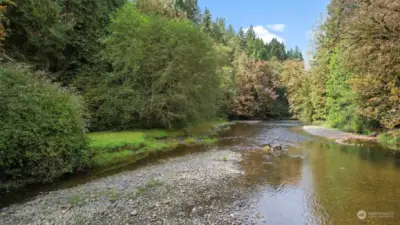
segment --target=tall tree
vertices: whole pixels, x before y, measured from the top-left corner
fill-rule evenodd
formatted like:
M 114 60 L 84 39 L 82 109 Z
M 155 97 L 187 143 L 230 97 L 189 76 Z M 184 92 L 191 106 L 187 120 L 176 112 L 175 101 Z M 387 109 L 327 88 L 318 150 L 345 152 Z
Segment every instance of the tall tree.
M 208 8 L 206 8 L 204 12 L 203 19 L 202 17 L 201 29 L 202 31 L 211 36 L 212 36 L 212 16 Z
M 252 25 L 251 25 L 246 32 L 245 38 L 246 40 L 246 53 L 251 56 L 253 56 L 255 51 L 256 45 L 256 35 Z
M 238 36 L 240 47 L 242 51 L 243 49 L 243 52 L 246 48 L 247 42 L 246 44 L 246 39 L 244 31 L 242 27 L 240 27 L 239 31 L 237 36 Z

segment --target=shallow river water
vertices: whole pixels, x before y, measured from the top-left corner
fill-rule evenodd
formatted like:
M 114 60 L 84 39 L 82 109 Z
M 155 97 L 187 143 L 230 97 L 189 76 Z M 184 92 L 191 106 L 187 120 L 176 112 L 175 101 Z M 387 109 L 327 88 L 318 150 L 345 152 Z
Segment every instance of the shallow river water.
M 302 130 L 300 123 L 293 121 L 272 121 L 268 122 L 247 122 L 234 125 L 231 130 L 222 134 L 219 145 L 210 149 L 231 150 L 240 153 L 243 160 L 239 163 L 244 175 L 235 181 L 231 186 L 251 188 L 255 201 L 253 206 L 262 220 L 255 221 L 256 224 L 351 224 L 400 224 L 400 153 L 391 151 L 371 142 L 359 142 L 356 146 L 340 145 L 331 140 L 311 135 Z M 131 170 L 137 168 L 137 164 L 114 171 L 94 173 L 71 177 L 49 185 L 30 186 L 27 189 L 1 196 L 3 206 L 25 200 L 41 192 L 74 186 L 97 178 L 124 170 Z M 185 148 L 175 152 L 142 162 L 142 165 L 155 162 L 166 157 L 175 157 L 195 151 L 207 151 L 211 147 Z M 272 156 L 264 151 L 253 151 L 267 144 L 282 145 L 287 152 L 278 156 Z
M 356 146 L 340 145 L 331 140 L 310 135 L 305 132 L 297 122 L 284 121 L 280 122 L 264 122 L 253 124 L 240 124 L 233 128 L 231 135 L 239 137 L 240 141 L 233 144 L 233 148 L 243 152 L 244 156 L 242 166 L 246 174 L 245 178 L 248 185 L 259 185 L 257 196 L 258 200 L 256 206 L 265 219 L 265 224 L 400 224 L 400 154 L 383 148 L 375 143 L 361 142 Z M 247 147 L 267 144 L 269 143 L 286 145 L 288 149 L 288 154 L 277 157 L 270 163 L 264 163 L 265 153 L 258 151 L 245 151 Z

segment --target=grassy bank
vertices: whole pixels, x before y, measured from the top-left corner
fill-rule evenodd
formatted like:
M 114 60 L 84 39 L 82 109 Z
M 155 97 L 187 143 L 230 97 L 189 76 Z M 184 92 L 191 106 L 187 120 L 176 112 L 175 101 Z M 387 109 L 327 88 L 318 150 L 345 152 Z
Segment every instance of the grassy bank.
M 383 145 L 388 147 L 392 149 L 400 151 L 400 130 L 392 130 L 394 131 L 385 132 L 380 134 L 377 139 L 379 143 L 383 144 Z
M 115 132 L 96 132 L 88 134 L 91 140 L 89 148 L 91 152 L 92 158 L 91 163 L 94 168 L 111 166 L 125 162 L 131 163 L 144 158 L 154 153 L 170 151 L 180 146 L 211 145 L 216 143 L 217 139 L 211 136 L 224 129 L 228 129 L 231 123 L 223 120 L 217 120 L 219 121 L 214 121 L 197 124 L 181 130 L 162 130 L 158 129 Z

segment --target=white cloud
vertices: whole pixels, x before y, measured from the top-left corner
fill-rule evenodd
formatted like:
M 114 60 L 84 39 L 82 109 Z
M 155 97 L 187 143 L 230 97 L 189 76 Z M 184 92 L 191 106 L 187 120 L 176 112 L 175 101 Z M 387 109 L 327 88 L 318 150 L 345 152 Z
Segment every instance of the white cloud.
M 269 43 L 273 38 L 276 38 L 279 42 L 283 43 L 284 41 L 284 39 L 275 34 L 272 33 L 261 25 L 253 27 L 253 28 L 257 37 L 262 39 L 265 43 Z M 244 32 L 245 32 L 250 28 L 246 28 L 245 30 L 244 28 Z
M 285 26 L 287 25 L 284 24 L 272 24 L 267 26 L 270 30 L 278 32 L 283 32 L 285 30 Z

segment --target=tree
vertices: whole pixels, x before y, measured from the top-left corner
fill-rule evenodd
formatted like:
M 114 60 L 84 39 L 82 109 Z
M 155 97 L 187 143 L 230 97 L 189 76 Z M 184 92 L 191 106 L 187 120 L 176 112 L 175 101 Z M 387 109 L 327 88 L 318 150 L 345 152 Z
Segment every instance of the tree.
M 15 4 L 13 1 L 9 0 L 5 0 L 0 3 L 0 54 L 4 53 L 3 52 L 3 48 L 2 43 L 6 37 L 7 36 L 7 32 L 5 26 L 9 21 L 5 14 L 10 6 L 14 6 Z
M 135 3 L 138 10 L 143 13 L 148 14 L 154 14 L 169 18 L 184 18 L 188 19 L 197 24 L 199 23 L 201 19 L 199 6 L 197 0 L 136 0 Z
M 240 27 L 238 34 L 239 44 L 242 51 L 243 49 L 243 52 L 246 48 L 247 42 L 246 44 L 246 39 L 245 34 L 242 27 Z
M 98 60 L 96 55 L 101 51 L 101 46 L 99 40 L 105 33 L 105 28 L 108 23 L 110 13 L 125 2 L 124 0 L 81 0 L 73 1 L 61 0 L 57 1 L 47 0 L 15 0 L 15 6 L 10 8 L 5 14 L 10 23 L 5 27 L 11 31 L 8 36 L 4 41 L 5 50 L 7 54 L 17 60 L 31 63 L 38 69 L 49 71 L 51 76 L 66 85 L 68 85 L 77 73 L 86 65 L 91 64 Z
M 227 35 L 231 38 L 233 38 L 236 34 L 235 30 L 231 24 L 228 26 L 227 32 L 226 30 Z
M 286 60 L 288 61 L 283 62 L 283 70 L 280 79 L 282 83 L 286 90 L 286 95 L 289 101 L 291 113 L 298 118 L 304 121 L 311 122 L 313 121 L 313 106 L 310 98 L 310 94 L 313 87 L 310 84 L 310 78 L 304 68 L 304 63 L 300 61 Z
M 233 113 L 236 117 L 247 118 L 255 118 L 253 117 L 266 118 L 273 114 L 273 110 L 274 103 L 277 97 L 276 88 L 278 87 L 279 83 L 277 76 L 273 72 L 267 61 L 258 61 L 249 58 L 246 54 L 241 54 L 239 61 L 238 73 L 236 77 L 237 94 L 233 101 Z
M 254 55 L 255 50 L 256 46 L 256 35 L 252 25 L 251 25 L 246 32 L 245 36 L 246 44 L 246 53 L 251 56 Z
M 113 129 L 154 128 L 179 128 L 193 122 L 215 118 L 218 108 L 217 99 L 220 94 L 219 84 L 220 79 L 216 73 L 216 61 L 212 41 L 206 34 L 202 32 L 191 22 L 182 20 L 170 20 L 157 16 L 147 16 L 138 12 L 133 4 L 128 3 L 116 12 L 109 29 L 109 35 L 104 39 L 105 50 L 103 54 L 104 59 L 112 65 L 111 71 L 101 75 L 103 85 L 88 94 L 92 93 L 90 105 L 92 110 L 93 128 L 98 130 Z
M 197 24 L 199 24 L 201 20 L 200 9 L 198 5 L 198 0 L 177 0 L 175 4 L 176 4 L 176 8 L 177 8 L 184 12 L 187 18 L 193 22 Z
M 201 28 L 202 31 L 210 36 L 212 36 L 212 17 L 210 12 L 208 8 L 206 8 L 202 19 Z
M 268 49 L 269 47 L 269 54 L 268 52 L 269 59 L 274 57 L 279 60 L 282 61 L 286 58 L 285 53 L 286 55 L 285 48 L 284 44 L 280 42 L 275 38 L 273 38 L 269 44 Z
M 225 19 L 223 18 L 217 18 L 213 24 L 212 25 L 212 37 L 218 42 L 222 43 L 226 43 L 227 39 L 226 38 L 226 30 Z

